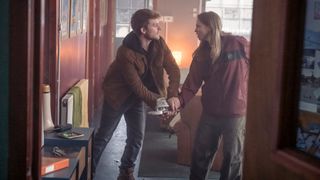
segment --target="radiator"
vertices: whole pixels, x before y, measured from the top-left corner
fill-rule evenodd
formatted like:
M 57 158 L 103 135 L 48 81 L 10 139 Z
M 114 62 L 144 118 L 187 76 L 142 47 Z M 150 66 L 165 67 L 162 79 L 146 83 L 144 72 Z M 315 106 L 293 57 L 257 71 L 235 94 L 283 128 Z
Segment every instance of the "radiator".
M 68 93 L 61 99 L 60 120 L 60 125 L 65 126 L 63 125 L 69 124 L 73 125 L 73 95 Z

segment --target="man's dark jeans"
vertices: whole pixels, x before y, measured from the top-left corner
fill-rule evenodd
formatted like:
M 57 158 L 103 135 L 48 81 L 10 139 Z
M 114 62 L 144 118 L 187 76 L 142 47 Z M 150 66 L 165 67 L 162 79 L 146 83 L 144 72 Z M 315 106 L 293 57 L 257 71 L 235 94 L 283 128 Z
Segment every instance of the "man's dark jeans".
M 101 156 L 101 155 L 112 136 L 119 123 L 123 114 L 125 119 L 127 128 L 127 135 L 126 144 L 121 160 L 120 169 L 134 168 L 136 159 L 141 147 L 144 136 L 145 124 L 145 116 L 144 103 L 138 98 L 134 96 L 130 96 L 122 106 L 118 110 L 114 110 L 105 100 L 104 102 L 100 124 L 100 126 L 95 135 L 94 141 L 93 154 L 93 171 L 94 173 Z

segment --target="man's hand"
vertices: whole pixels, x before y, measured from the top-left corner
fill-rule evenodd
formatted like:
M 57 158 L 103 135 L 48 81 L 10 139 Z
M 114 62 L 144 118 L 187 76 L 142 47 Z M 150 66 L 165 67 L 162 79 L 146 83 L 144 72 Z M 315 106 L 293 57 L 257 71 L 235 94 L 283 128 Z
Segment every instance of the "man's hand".
M 170 110 L 164 112 L 160 118 L 163 123 L 166 124 L 170 123 L 170 122 L 178 112 L 180 108 L 181 105 L 179 99 L 176 97 L 172 97 L 167 100 L 167 101 L 170 107 Z
M 172 111 L 175 112 L 179 111 L 179 110 L 181 106 L 181 104 L 179 98 L 175 97 L 172 97 L 167 100 L 167 101 Z

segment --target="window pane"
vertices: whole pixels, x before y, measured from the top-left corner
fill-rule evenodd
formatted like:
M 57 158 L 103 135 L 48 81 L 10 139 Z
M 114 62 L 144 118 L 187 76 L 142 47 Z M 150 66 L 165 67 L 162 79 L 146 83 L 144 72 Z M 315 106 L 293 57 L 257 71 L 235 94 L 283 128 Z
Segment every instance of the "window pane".
M 240 30 L 240 28 L 239 21 L 237 20 L 230 20 L 226 19 L 228 20 L 223 20 L 223 27 L 222 29 L 227 32 L 230 32 L 234 34 L 239 34 Z
M 227 32 L 230 32 L 237 35 L 241 35 L 247 38 L 248 39 L 250 39 L 251 33 L 252 10 L 253 0 L 230 0 L 226 1 L 222 0 L 209 0 L 211 1 L 206 1 L 206 11 L 213 11 L 217 13 L 221 18 L 222 22 L 222 29 Z
M 212 11 L 216 13 L 222 18 L 223 14 L 223 12 L 224 8 L 220 8 L 212 7 L 209 8 L 208 6 L 207 11 Z
M 132 8 L 135 9 L 140 9 L 144 7 L 144 0 L 133 0 L 132 3 Z
M 128 8 L 129 7 L 130 9 L 131 5 L 131 0 L 116 0 L 117 4 L 117 8 Z
M 206 1 L 206 5 L 207 7 L 214 6 L 221 6 L 222 2 L 222 0 L 209 0 L 211 1 Z
M 243 19 L 252 19 L 252 9 L 246 8 L 242 8 L 244 9 L 240 9 L 240 17 Z
M 251 32 L 251 20 L 241 20 L 240 23 L 240 30 L 241 34 L 250 34 Z
M 130 31 L 130 25 L 128 24 L 117 24 L 116 27 L 116 37 L 125 37 Z
M 145 4 L 145 0 L 117 0 L 116 9 L 116 37 L 124 37 L 131 31 L 130 22 L 132 14 L 137 10 L 140 9 L 144 8 Z
M 228 1 L 222 1 L 221 4 L 225 5 L 223 6 L 234 5 L 238 5 L 239 1 L 240 0 L 226 0 Z
M 240 5 L 252 6 L 253 5 L 253 1 L 251 0 L 240 0 L 239 4 L 240 2 Z
M 118 9 L 117 12 L 116 17 L 116 21 L 117 25 L 119 23 L 129 23 L 130 21 L 131 15 L 131 11 L 128 9 Z
M 240 16 L 238 15 L 240 15 L 239 10 L 238 8 L 226 8 L 224 9 L 223 18 L 226 19 L 239 19 Z

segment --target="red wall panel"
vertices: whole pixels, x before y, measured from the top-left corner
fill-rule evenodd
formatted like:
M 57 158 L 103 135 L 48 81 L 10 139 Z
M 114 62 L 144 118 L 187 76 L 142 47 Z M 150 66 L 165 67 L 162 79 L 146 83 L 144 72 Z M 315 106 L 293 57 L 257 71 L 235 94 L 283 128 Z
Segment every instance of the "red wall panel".
M 60 55 L 60 96 L 62 96 L 75 84 L 80 80 L 84 78 L 85 78 L 86 70 L 86 34 L 84 33 L 68 39 L 63 40 L 61 44 Z

